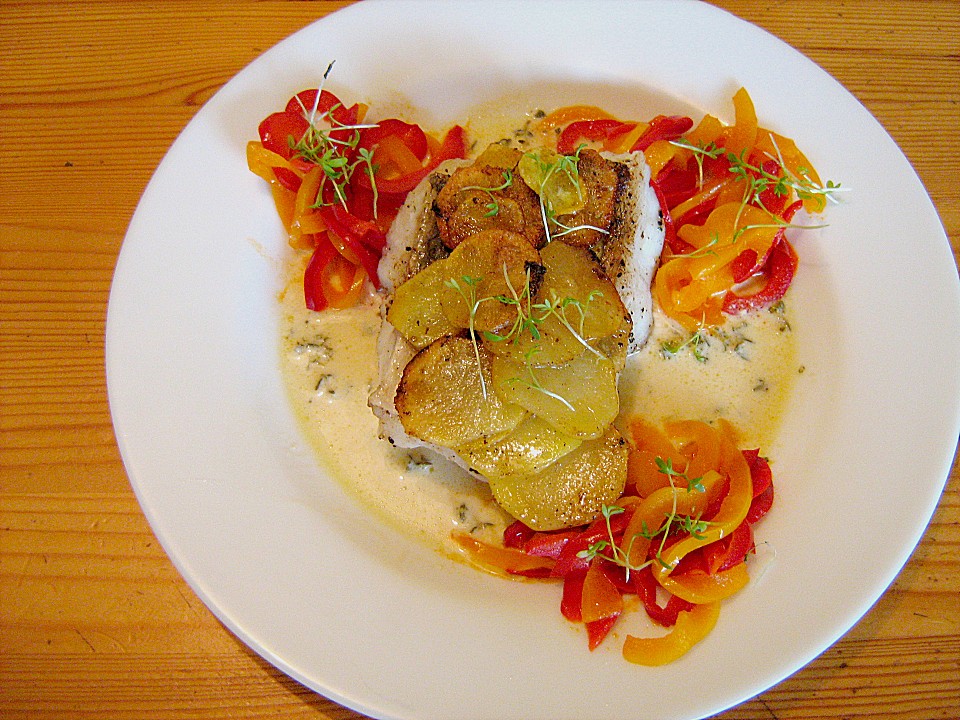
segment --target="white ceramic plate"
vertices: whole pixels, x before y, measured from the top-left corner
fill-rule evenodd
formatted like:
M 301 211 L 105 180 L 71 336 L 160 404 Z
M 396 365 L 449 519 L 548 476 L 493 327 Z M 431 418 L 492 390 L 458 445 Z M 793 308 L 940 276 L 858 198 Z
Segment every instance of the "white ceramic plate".
M 940 496 L 958 437 L 960 290 L 949 246 L 935 210 L 906 159 L 870 114 L 819 67 L 760 29 L 702 3 L 671 0 L 643 2 L 407 2 L 363 2 L 322 20 L 276 46 L 234 78 L 199 112 L 172 147 L 144 193 L 122 248 L 110 300 L 107 336 L 109 395 L 118 440 L 132 484 L 159 540 L 196 592 L 231 630 L 277 667 L 345 706 L 382 718 L 540 718 L 701 717 L 737 704 L 783 679 L 819 654 L 854 624 L 891 582 L 918 541 Z M 667 668 L 647 669 L 624 663 L 616 640 L 589 654 L 583 634 L 559 618 L 556 587 L 507 582 L 473 571 L 374 523 L 322 469 L 302 441 L 280 384 L 276 293 L 286 245 L 265 185 L 246 170 L 244 149 L 260 121 L 300 88 L 313 87 L 332 58 L 337 62 L 330 86 L 348 100 L 407 102 L 438 128 L 462 120 L 470 107 L 520 86 L 542 93 L 545 106 L 592 101 L 630 118 L 679 111 L 731 119 L 730 96 L 741 84 L 750 90 L 764 125 L 795 138 L 822 174 L 853 189 L 829 214 L 829 228 L 798 237 L 801 265 L 793 299 L 806 378 L 790 408 L 776 457 L 778 505 L 760 529 L 777 554 L 762 576 L 724 606 L 717 629 L 689 655 Z

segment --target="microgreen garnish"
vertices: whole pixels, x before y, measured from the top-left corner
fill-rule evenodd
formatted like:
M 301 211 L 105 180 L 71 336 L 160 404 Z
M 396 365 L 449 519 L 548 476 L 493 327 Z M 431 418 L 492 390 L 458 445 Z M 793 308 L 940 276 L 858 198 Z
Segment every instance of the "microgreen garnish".
M 475 326 L 476 313 L 481 303 L 492 298 L 477 298 L 477 287 L 483 278 L 464 275 L 460 279 L 452 278 L 446 280 L 444 284 L 457 292 L 467 305 L 469 315 L 468 328 L 476 359 L 482 394 L 484 399 L 488 398 L 486 383 L 482 369 L 479 345 L 476 339 Z
M 488 187 L 476 185 L 463 187 L 459 192 L 472 191 L 480 191 L 486 193 L 490 201 L 484 206 L 487 210 L 484 217 L 491 217 L 496 216 L 499 212 L 500 208 L 494 193 L 504 191 L 513 185 L 513 172 L 509 169 L 502 171 L 503 182 L 499 185 L 495 187 Z
M 641 521 L 641 530 L 630 537 L 625 548 L 617 544 L 610 517 L 625 512 L 625 508 L 614 505 L 602 505 L 601 512 L 606 524 L 607 538 L 592 543 L 588 548 L 577 553 L 577 557 L 589 560 L 599 556 L 625 569 L 628 582 L 630 572 L 636 572 L 652 564 L 654 560 L 648 560 L 638 565 L 631 563 L 630 556 L 637 536 L 651 541 L 660 535 L 661 539 L 654 559 L 667 569 L 673 569 L 663 558 L 663 552 L 667 539 L 671 532 L 685 532 L 698 540 L 702 540 L 711 523 L 701 519 L 702 512 L 695 515 L 682 515 L 678 513 L 677 503 L 678 495 L 682 491 L 702 493 L 706 492 L 702 477 L 690 478 L 684 473 L 674 469 L 671 459 L 657 456 L 656 463 L 659 471 L 668 478 L 672 492 L 672 504 L 670 512 L 665 514 L 665 521 L 657 529 L 650 529 L 645 521 Z
M 767 171 L 761 166 L 751 164 L 745 157 L 719 147 L 714 143 L 696 145 L 683 138 L 671 141 L 673 145 L 692 152 L 699 169 L 701 186 L 703 181 L 703 162 L 705 158 L 715 159 L 723 155 L 730 163 L 730 172 L 746 183 L 745 202 L 756 202 L 762 206 L 760 194 L 772 187 L 775 193 L 780 196 L 787 195 L 792 188 L 801 200 L 823 195 L 828 201 L 837 202 L 835 193 L 847 190 L 836 183 L 829 181 L 822 185 L 813 180 L 809 175 L 808 169 L 800 167 L 797 174 L 789 171 L 774 137 L 771 133 L 770 138 L 777 154 L 776 160 L 784 175 L 777 175 Z
M 702 328 L 694 332 L 685 341 L 680 338 L 674 341 L 665 341 L 661 343 L 661 349 L 667 354 L 671 356 L 677 355 L 685 348 L 689 348 L 695 359 L 700 363 L 704 363 L 709 359 L 707 355 L 703 354 L 700 350 L 701 345 L 709 345 Z
M 541 350 L 535 346 L 524 354 L 524 375 L 506 379 L 505 382 L 513 384 L 521 384 L 559 402 L 572 412 L 577 410 L 570 402 L 560 395 L 544 387 L 536 376 L 533 366 L 531 362 L 532 357 Z
M 289 145 L 296 155 L 320 167 L 323 174 L 316 198 L 311 207 L 317 208 L 332 204 L 324 200 L 324 191 L 329 182 L 338 203 L 346 207 L 346 191 L 355 170 L 361 166 L 367 174 L 373 187 L 375 210 L 377 193 L 374 175 L 376 168 L 372 161 L 373 153 L 367 149 L 359 148 L 360 130 L 377 126 L 373 124 L 359 124 L 347 125 L 337 121 L 332 113 L 343 105 L 337 104 L 324 112 L 319 112 L 319 102 L 324 85 L 333 67 L 332 61 L 324 73 L 311 108 L 305 107 L 300 97 L 296 96 L 308 126 L 303 135 L 298 139 L 291 136 L 288 140 Z M 355 149 L 358 157 L 352 161 L 349 157 Z
M 577 553 L 578 557 L 584 559 L 592 559 L 596 556 L 600 556 L 624 568 L 626 573 L 626 578 L 629 582 L 629 575 L 631 571 L 638 571 L 650 564 L 649 560 L 639 565 L 633 565 L 630 561 L 630 555 L 636 536 L 632 537 L 625 551 L 617 545 L 611 525 L 611 517 L 625 512 L 624 507 L 603 504 L 601 508 L 601 513 L 605 520 L 608 539 L 596 541 L 587 548 Z
M 591 229 L 603 234 L 609 234 L 606 229 L 586 224 L 575 226 L 569 226 L 559 221 L 558 217 L 580 210 L 586 205 L 583 182 L 580 177 L 578 165 L 581 152 L 586 145 L 580 145 L 573 155 L 560 155 L 551 151 L 542 150 L 525 154 L 521 159 L 518 167 L 521 175 L 527 183 L 539 196 L 542 222 L 548 240 L 565 235 L 581 229 Z
M 675 470 L 671 459 L 657 456 L 656 463 L 659 471 L 667 477 L 672 489 L 672 504 L 671 511 L 667 513 L 665 523 L 657 530 L 644 536 L 651 540 L 662 533 L 660 544 L 656 554 L 657 561 L 669 570 L 672 566 L 663 560 L 662 555 L 668 535 L 675 524 L 679 527 L 684 528 L 684 518 L 677 513 L 678 486 L 676 481 L 681 480 L 686 483 L 686 492 L 705 492 L 705 488 L 702 482 L 702 477 L 690 478 L 684 473 Z M 696 520 L 696 527 L 701 528 L 699 516 Z M 702 530 L 706 529 L 705 523 Z

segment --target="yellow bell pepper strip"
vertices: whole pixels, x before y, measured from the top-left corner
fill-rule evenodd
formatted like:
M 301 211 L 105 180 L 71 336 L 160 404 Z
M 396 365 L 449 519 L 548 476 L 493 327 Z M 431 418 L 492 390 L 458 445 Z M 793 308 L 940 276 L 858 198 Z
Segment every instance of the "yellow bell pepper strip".
M 647 666 L 659 666 L 671 663 L 683 656 L 694 646 L 705 638 L 714 628 L 719 617 L 720 603 L 709 603 L 694 606 L 689 610 L 680 613 L 671 631 L 666 636 L 645 638 L 628 635 L 623 647 L 623 657 L 631 663 Z
M 762 269 L 770 256 L 772 248 L 782 237 L 782 226 L 766 210 L 737 202 L 720 205 L 712 211 L 703 225 L 685 224 L 678 232 L 679 237 L 692 250 L 682 255 L 665 257 L 654 281 L 653 292 L 665 313 L 692 331 L 701 323 L 718 320 L 719 309 L 728 314 L 736 313 L 737 302 L 748 306 L 747 300 L 725 300 L 736 285 Z M 789 286 L 792 274 L 788 263 L 780 263 L 769 292 L 758 294 L 749 302 L 751 307 L 759 307 L 779 299 Z
M 583 622 L 587 623 L 619 615 L 623 609 L 623 598 L 618 589 L 601 568 L 601 561 L 599 557 L 595 557 L 591 562 L 584 579 L 581 600 L 581 617 Z
M 649 127 L 649 123 L 639 122 L 628 132 L 622 135 L 613 136 L 606 141 L 603 149 L 619 154 L 628 153 Z
M 661 428 L 639 418 L 629 420 L 631 451 L 625 495 L 585 527 L 539 533 L 517 521 L 504 530 L 504 548 L 527 555 L 546 565 L 510 573 L 562 579 L 561 614 L 571 622 L 584 624 L 590 650 L 601 644 L 627 607 L 624 598 L 634 593 L 653 622 L 675 629 L 664 638 L 635 638 L 626 642 L 624 653 L 646 664 L 666 662 L 682 655 L 709 631 L 718 602 L 745 587 L 749 578 L 744 560 L 753 548 L 751 521 L 754 506 L 773 496 L 769 463 L 755 450 L 739 450 L 737 433 L 731 424 L 719 419 L 714 426 L 700 421 L 672 421 Z M 658 594 L 667 596 L 663 606 L 658 602 Z M 757 518 L 767 509 L 760 506 Z
M 753 101 L 746 89 L 741 87 L 733 96 L 733 102 L 735 114 L 735 123 L 727 132 L 727 136 L 724 145 L 725 149 L 737 157 L 748 158 L 756 142 L 758 131 L 758 121 Z

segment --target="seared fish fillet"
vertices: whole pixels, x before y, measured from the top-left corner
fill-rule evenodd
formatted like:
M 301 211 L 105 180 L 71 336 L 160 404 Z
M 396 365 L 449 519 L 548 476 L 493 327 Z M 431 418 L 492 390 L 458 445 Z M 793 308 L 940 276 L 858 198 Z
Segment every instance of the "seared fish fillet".
M 405 368 L 418 351 L 385 318 L 394 292 L 403 282 L 450 253 L 440 236 L 434 206 L 438 194 L 457 169 L 472 164 L 470 160 L 454 160 L 444 163 L 411 192 L 388 233 L 387 245 L 379 266 L 379 277 L 384 291 L 383 322 L 378 344 L 379 384 L 371 393 L 369 405 L 380 421 L 380 435 L 396 446 L 407 448 L 426 447 L 453 461 L 476 475 L 454 451 L 425 442 L 406 433 L 394 403 Z M 650 172 L 642 153 L 614 154 L 602 153 L 616 172 L 616 186 L 613 196 L 613 214 L 609 235 L 601 236 L 590 248 L 615 286 L 632 319 L 633 327 L 628 343 L 628 353 L 635 352 L 645 343 L 652 326 L 652 299 L 650 287 L 664 241 L 664 232 L 659 203 L 650 184 Z

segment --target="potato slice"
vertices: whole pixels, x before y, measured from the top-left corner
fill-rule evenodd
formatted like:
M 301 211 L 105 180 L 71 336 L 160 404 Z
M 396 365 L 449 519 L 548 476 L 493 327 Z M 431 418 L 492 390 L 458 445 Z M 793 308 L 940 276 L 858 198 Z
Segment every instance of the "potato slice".
M 448 278 L 442 300 L 443 310 L 451 323 L 464 328 L 470 327 L 471 308 L 473 311 L 473 330 L 497 332 L 509 327 L 517 318 L 516 305 L 502 303 L 497 297 L 520 298 L 529 282 L 534 293 L 542 274 L 539 253 L 521 234 L 503 230 L 484 230 L 462 241 L 447 259 Z
M 451 322 L 443 311 L 442 299 L 447 290 L 445 284 L 449 277 L 446 261 L 442 259 L 434 262 L 399 286 L 394 293 L 393 300 L 387 313 L 387 320 L 412 344 L 418 349 L 422 349 L 444 335 L 454 334 L 461 328 Z
M 563 366 L 536 367 L 499 357 L 494 359 L 492 370 L 494 387 L 504 402 L 517 404 L 544 420 L 560 432 L 584 439 L 598 437 L 612 423 L 619 411 L 616 367 L 612 361 L 591 351 L 584 351 L 581 355 Z
M 517 404 L 502 402 L 493 388 L 490 355 L 465 336 L 444 336 L 418 352 L 405 368 L 394 402 L 402 424 L 407 433 L 424 441 L 451 448 L 460 446 L 486 436 L 496 436 L 512 431 L 527 413 Z M 478 368 L 477 353 L 481 361 Z
M 587 441 L 540 472 L 527 475 L 509 475 L 499 478 L 490 478 L 490 484 L 494 497 L 503 509 L 535 530 L 546 531 L 579 525 L 592 521 L 605 504 L 614 504 L 622 492 L 626 481 L 628 448 L 626 442 L 612 424 L 601 437 Z
M 545 270 L 544 278 L 538 293 L 538 302 L 550 302 L 562 312 L 568 323 L 585 339 L 604 338 L 617 332 L 625 318 L 629 319 L 629 315 L 614 284 L 607 277 L 594 257 L 587 248 L 572 246 L 560 241 L 553 241 L 541 250 L 541 260 Z
M 499 441 L 489 438 L 484 438 L 456 449 L 458 453 L 475 471 L 488 478 L 501 478 L 511 475 L 524 475 L 539 472 L 580 445 L 582 440 L 558 432 L 540 418 L 529 415 L 516 428 Z
M 484 345 L 496 356 L 509 359 L 518 363 L 529 363 L 535 366 L 548 365 L 561 365 L 570 361 L 582 353 L 585 347 L 567 328 L 557 316 L 552 314 L 542 318 L 542 313 L 537 313 L 536 335 L 527 327 L 521 327 L 507 337 L 493 338 L 487 336 L 483 338 Z
M 541 255 L 544 271 L 543 279 L 534 299 L 522 309 L 531 320 L 536 332 L 525 326 L 505 339 L 485 340 L 486 347 L 495 355 L 538 366 L 565 364 L 581 354 L 587 345 L 619 351 L 618 342 L 606 342 L 612 336 L 628 336 L 632 328 L 630 317 L 615 287 L 604 274 L 599 265 L 588 250 L 570 246 L 555 240 L 542 249 Z

